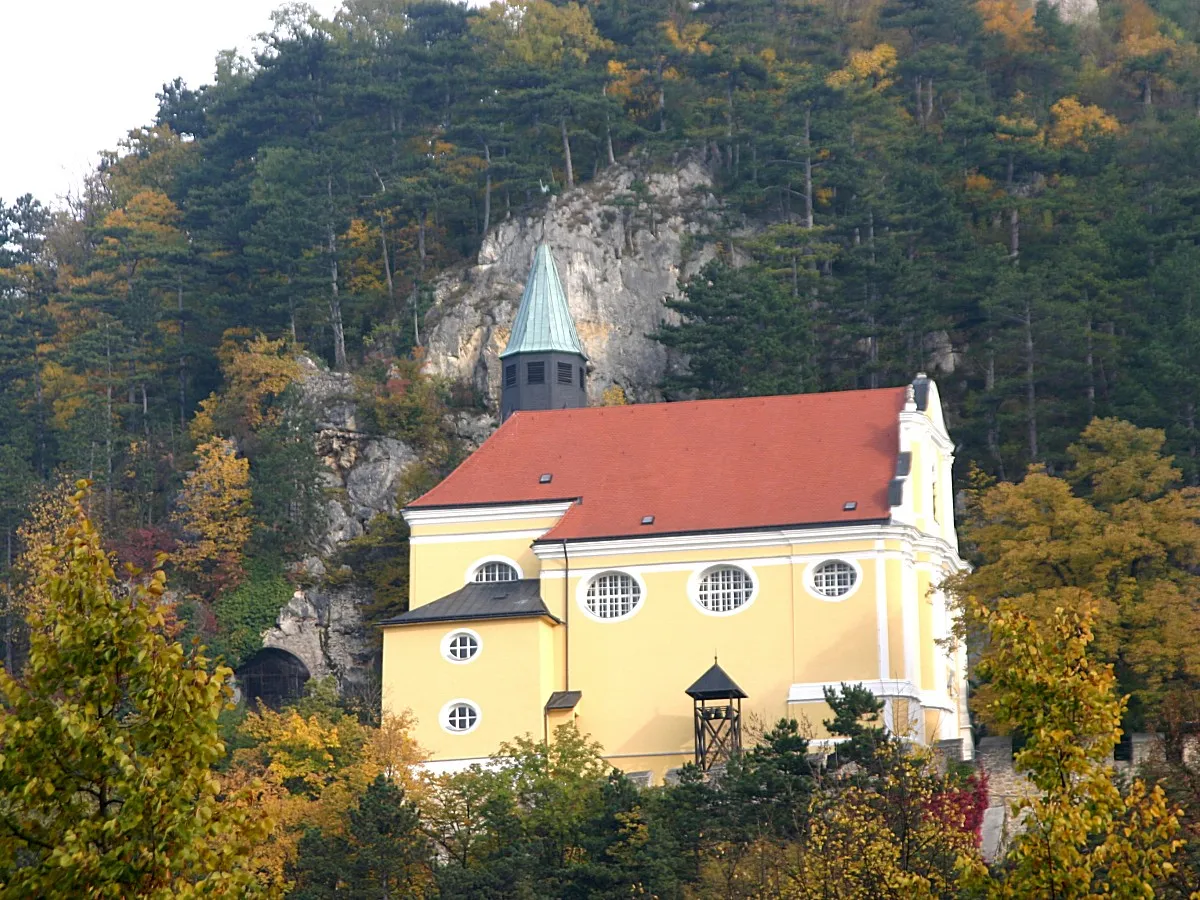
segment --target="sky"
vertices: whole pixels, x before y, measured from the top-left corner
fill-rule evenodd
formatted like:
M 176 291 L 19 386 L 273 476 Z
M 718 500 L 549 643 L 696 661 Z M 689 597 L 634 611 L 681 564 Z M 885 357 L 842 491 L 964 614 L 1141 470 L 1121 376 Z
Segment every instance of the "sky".
M 248 53 L 256 34 L 270 29 L 269 14 L 281 0 L 0 0 L 0 85 L 4 96 L 0 124 L 0 200 L 10 203 L 25 192 L 48 204 L 80 185 L 101 150 L 114 148 L 130 129 L 151 123 L 157 108 L 155 96 L 163 84 L 180 75 L 193 88 L 212 80 L 217 52 L 233 47 Z M 312 6 L 328 17 L 341 5 L 337 0 L 308 0 Z

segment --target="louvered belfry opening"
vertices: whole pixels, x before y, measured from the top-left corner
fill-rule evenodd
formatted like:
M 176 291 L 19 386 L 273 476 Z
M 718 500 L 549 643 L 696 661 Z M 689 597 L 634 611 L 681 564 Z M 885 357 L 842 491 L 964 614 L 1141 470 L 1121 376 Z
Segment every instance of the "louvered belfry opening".
M 685 692 L 694 700 L 694 719 L 695 763 L 704 773 L 708 773 L 716 766 L 723 765 L 742 750 L 742 718 L 741 701 L 748 696 L 714 660 L 714 664 Z

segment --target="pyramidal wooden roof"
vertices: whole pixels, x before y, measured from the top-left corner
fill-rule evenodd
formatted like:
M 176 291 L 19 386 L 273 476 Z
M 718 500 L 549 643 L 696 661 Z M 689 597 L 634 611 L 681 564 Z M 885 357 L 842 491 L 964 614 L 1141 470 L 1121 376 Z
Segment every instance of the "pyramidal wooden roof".
M 832 393 L 516 412 L 470 457 L 437 486 L 410 505 L 409 509 L 575 501 L 541 542 L 889 521 L 891 511 L 888 489 L 899 460 L 899 417 L 906 399 L 904 387 Z
M 715 661 L 713 665 L 690 687 L 686 690 L 687 694 L 695 700 L 738 699 L 746 699 L 748 696 Z
M 508 343 L 500 358 L 522 353 L 564 352 L 585 355 L 568 307 L 567 299 L 549 247 L 544 244 L 538 246 L 514 322 Z

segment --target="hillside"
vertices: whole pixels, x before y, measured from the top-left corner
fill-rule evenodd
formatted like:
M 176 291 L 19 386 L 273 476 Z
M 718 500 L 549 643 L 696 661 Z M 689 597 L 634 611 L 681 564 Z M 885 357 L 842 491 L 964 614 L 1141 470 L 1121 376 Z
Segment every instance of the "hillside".
M 495 400 L 496 364 L 532 245 L 545 239 L 555 248 L 593 365 L 592 399 L 617 386 L 632 401 L 899 385 L 923 369 L 937 375 L 960 450 L 959 479 L 973 466 L 1006 480 L 1038 462 L 1060 471 L 1068 446 L 1095 415 L 1161 428 L 1190 483 L 1200 477 L 1196 415 L 1200 206 L 1200 12 L 1181 0 L 1109 0 L 1097 6 L 994 0 L 708 0 L 704 3 L 531 0 L 474 10 L 437 0 L 349 0 L 331 21 L 289 6 L 254 58 L 223 55 L 213 85 L 165 84 L 156 121 L 136 126 L 65 209 L 51 212 L 30 196 L 0 205 L 0 563 L 7 586 L 45 489 L 79 476 L 95 482 L 94 513 L 111 546 L 144 565 L 166 552 L 189 627 L 237 662 L 292 597 L 300 620 L 331 620 L 322 592 L 349 591 L 357 617 L 404 603 L 403 528 L 390 513 L 486 435 Z M 314 364 L 341 388 L 316 404 L 299 385 Z M 356 501 L 350 471 L 362 461 L 376 467 L 370 502 Z

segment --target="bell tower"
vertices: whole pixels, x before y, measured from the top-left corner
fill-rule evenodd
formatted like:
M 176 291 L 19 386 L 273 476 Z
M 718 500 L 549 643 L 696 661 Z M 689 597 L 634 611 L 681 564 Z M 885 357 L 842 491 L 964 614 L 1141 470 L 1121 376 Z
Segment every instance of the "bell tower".
M 501 413 L 502 422 L 517 410 L 541 410 L 587 406 L 586 377 L 586 357 L 569 311 L 567 300 L 549 247 L 543 244 L 538 246 L 507 346 L 500 356 L 502 368 Z

